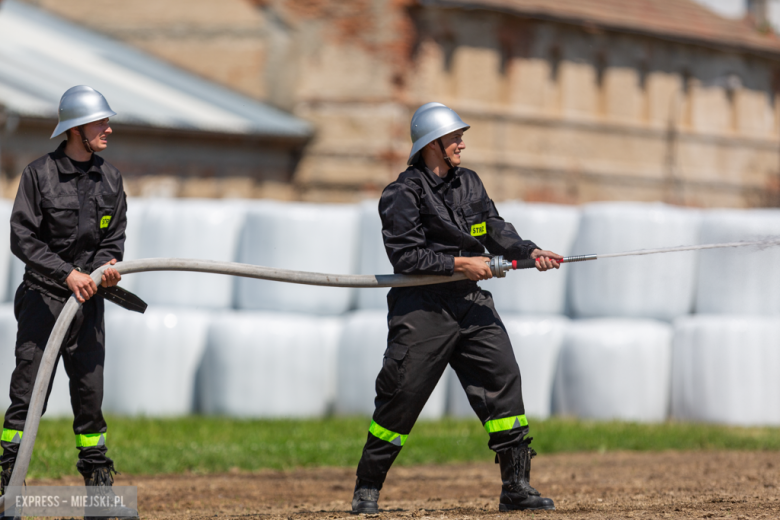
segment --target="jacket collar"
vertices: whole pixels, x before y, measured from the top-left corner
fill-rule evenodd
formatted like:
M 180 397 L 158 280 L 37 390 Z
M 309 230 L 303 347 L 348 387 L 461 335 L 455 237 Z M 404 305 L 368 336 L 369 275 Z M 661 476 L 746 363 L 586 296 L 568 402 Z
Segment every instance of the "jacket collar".
M 67 140 L 61 142 L 57 149 L 53 152 L 52 156 L 57 166 L 58 172 L 65 174 L 77 174 L 81 171 L 73 165 L 71 158 L 66 155 L 64 151 L 66 146 Z M 102 158 L 93 153 L 91 166 L 87 172 L 93 172 L 98 174 L 102 174 L 101 166 L 103 162 Z
M 445 183 L 456 179 L 460 174 L 460 168 L 456 167 L 448 172 L 448 176 L 446 178 L 442 178 L 434 173 L 427 167 L 422 159 L 414 165 L 416 169 L 422 172 L 424 177 L 426 177 L 429 183 L 435 187 L 438 187 Z

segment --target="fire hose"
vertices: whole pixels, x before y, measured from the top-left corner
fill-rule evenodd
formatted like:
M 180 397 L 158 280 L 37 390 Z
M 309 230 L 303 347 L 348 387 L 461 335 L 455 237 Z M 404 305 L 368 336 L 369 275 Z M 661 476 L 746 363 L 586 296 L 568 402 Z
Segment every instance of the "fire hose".
M 154 258 L 121 262 L 111 266 L 121 274 L 128 274 L 153 271 L 182 271 L 220 274 L 308 285 L 354 288 L 380 288 L 430 285 L 467 279 L 463 273 L 457 273 L 451 276 L 431 275 L 344 275 L 297 271 L 236 263 L 189 259 Z M 59 315 L 46 345 L 36 377 L 21 442 L 10 481 L 9 487 L 23 486 L 31 459 L 48 387 L 62 342 L 81 303 L 72 295 Z M 604 255 L 583 255 L 564 257 L 559 263 L 573 263 L 611 257 L 640 255 L 717 248 L 753 246 L 766 247 L 780 244 L 780 239 L 716 244 L 636 251 Z M 489 266 L 494 277 L 503 278 L 509 270 L 533 268 L 536 264 L 534 260 L 508 261 L 499 255 L 490 259 Z M 106 266 L 102 266 L 89 275 L 98 286 Z M 4 511 L 4 496 L 0 496 L 0 511 Z

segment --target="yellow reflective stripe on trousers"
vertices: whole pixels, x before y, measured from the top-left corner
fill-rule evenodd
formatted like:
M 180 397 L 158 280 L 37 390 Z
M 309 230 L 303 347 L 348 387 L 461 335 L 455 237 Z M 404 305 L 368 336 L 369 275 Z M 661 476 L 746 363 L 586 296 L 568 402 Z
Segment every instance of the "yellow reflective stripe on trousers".
M 97 433 L 93 434 L 76 434 L 76 448 L 85 447 L 89 447 L 104 446 L 105 444 L 106 433 Z
M 505 431 L 526 426 L 529 424 L 525 415 L 516 416 L 491 420 L 485 423 L 484 426 L 487 432 L 490 433 Z
M 7 429 L 3 429 L 2 434 L 0 438 L 3 442 L 14 443 L 12 444 L 17 444 L 21 443 L 21 439 L 23 434 L 23 431 Z
M 371 434 L 380 439 L 388 442 L 397 446 L 402 447 L 407 439 L 408 435 L 404 435 L 393 432 L 384 428 L 372 420 L 369 430 Z

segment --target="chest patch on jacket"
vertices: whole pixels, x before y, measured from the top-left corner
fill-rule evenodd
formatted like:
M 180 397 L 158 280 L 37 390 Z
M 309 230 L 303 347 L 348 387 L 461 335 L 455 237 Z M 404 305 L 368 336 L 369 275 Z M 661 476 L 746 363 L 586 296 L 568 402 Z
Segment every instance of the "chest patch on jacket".
M 100 229 L 104 229 L 108 227 L 112 218 L 111 216 L 103 216 L 100 221 Z M 473 231 L 472 229 L 472 233 L 473 235 Z
M 482 222 L 482 223 L 475 224 L 471 226 L 471 233 L 470 231 L 471 236 L 481 236 L 486 234 L 486 222 Z

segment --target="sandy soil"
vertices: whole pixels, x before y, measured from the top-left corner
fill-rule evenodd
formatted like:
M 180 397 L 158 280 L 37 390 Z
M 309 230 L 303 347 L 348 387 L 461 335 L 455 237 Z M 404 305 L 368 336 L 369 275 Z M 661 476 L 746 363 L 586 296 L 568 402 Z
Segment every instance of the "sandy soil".
M 557 510 L 552 512 L 520 512 L 499 514 L 497 510 L 500 485 L 498 466 L 488 463 L 393 468 L 380 497 L 381 514 L 370 517 L 385 519 L 481 519 L 514 517 L 575 519 L 672 518 L 722 518 L 739 519 L 780 518 L 780 452 L 680 452 L 646 453 L 623 452 L 619 453 L 539 456 L 533 461 L 532 484 L 556 502 Z M 353 469 L 322 468 L 285 471 L 238 472 L 213 476 L 185 475 L 142 477 L 118 475 L 115 485 L 138 485 L 139 507 L 143 519 L 226 518 L 258 518 L 300 520 L 311 518 L 356 518 L 349 514 L 354 478 Z M 59 481 L 36 481 L 27 484 L 79 484 L 79 480 L 67 478 Z

